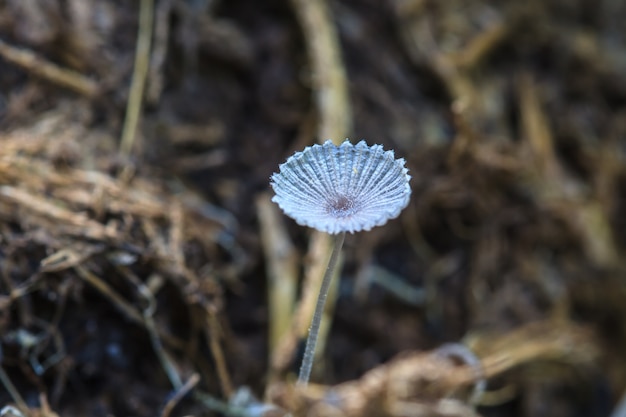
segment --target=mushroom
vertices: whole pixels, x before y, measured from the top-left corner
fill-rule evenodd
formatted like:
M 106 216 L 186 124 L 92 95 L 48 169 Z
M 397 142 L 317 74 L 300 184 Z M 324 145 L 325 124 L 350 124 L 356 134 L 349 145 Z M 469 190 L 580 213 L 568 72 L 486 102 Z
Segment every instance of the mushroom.
M 404 159 L 395 159 L 393 151 L 384 151 L 381 145 L 368 146 L 364 140 L 354 145 L 347 140 L 337 147 L 329 140 L 322 145 L 314 145 L 296 153 L 279 166 L 279 173 L 274 173 L 271 178 L 271 185 L 275 193 L 272 201 L 278 204 L 284 213 L 300 224 L 334 235 L 335 239 L 329 263 L 324 275 L 307 341 L 298 380 L 298 385 L 307 385 L 310 376 L 321 319 L 332 276 L 347 232 L 354 233 L 383 225 L 390 219 L 396 218 L 408 204 L 411 192 L 409 184 L 410 177 Z

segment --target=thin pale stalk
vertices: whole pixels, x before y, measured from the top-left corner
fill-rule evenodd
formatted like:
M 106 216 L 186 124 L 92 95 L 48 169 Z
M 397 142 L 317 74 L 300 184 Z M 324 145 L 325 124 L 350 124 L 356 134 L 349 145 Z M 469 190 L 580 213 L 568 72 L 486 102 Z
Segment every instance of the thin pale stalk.
M 332 279 L 345 238 L 345 232 L 336 235 L 333 248 L 327 269 L 326 270 L 322 282 L 307 340 L 303 359 L 297 384 L 301 386 L 306 386 L 309 380 L 312 368 L 316 346 L 325 304 Z

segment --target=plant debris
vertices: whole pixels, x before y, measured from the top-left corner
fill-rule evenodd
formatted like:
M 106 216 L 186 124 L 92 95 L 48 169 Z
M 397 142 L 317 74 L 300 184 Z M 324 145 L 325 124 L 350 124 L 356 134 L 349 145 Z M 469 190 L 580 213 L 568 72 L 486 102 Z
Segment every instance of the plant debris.
M 626 74 L 626 6 L 623 2 L 545 1 L 426 0 L 238 1 L 143 0 L 139 2 L 80 0 L 5 0 L 0 9 L 0 416 L 155 415 L 299 416 L 623 416 L 626 396 L 626 263 L 626 222 Z M 378 143 L 405 159 L 412 177 L 410 203 L 399 218 L 363 236 L 347 236 L 339 276 L 328 298 L 312 381 L 306 389 L 293 384 L 315 298 L 330 252 L 330 238 L 297 226 L 272 206 L 269 176 L 287 156 L 316 142 L 341 141 Z

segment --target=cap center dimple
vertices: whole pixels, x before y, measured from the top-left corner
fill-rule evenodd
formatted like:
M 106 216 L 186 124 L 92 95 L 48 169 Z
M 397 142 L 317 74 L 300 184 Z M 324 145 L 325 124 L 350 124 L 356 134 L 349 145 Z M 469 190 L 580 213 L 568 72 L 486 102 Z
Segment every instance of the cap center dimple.
M 339 218 L 347 217 L 355 213 L 355 207 L 354 200 L 350 198 L 343 195 L 339 195 L 329 201 L 327 207 L 327 211 L 333 216 Z

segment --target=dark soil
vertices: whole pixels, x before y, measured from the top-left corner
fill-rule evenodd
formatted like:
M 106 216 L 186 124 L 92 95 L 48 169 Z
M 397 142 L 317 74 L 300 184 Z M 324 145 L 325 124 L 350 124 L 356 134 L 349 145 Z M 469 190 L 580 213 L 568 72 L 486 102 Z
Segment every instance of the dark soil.
M 380 144 L 406 160 L 411 175 L 412 199 L 399 218 L 369 232 L 347 236 L 329 332 L 309 389 L 292 388 L 304 341 L 293 311 L 306 286 L 289 295 L 276 294 L 275 275 L 288 281 L 326 264 L 328 245 L 316 232 L 298 225 L 270 204 L 270 176 L 291 153 L 327 139 L 317 134 L 328 122 L 313 64 L 315 33 L 304 29 L 302 1 L 198 0 L 0 0 L 0 409 L 3 416 L 281 415 L 285 408 L 294 414 L 346 416 L 625 416 L 626 401 L 626 220 L 626 1 L 329 0 L 330 24 L 338 33 L 339 64 L 347 75 L 349 138 Z M 137 57 L 147 66 L 145 90 L 133 104 Z M 140 4 L 153 10 L 153 29 L 140 28 Z M 146 52 L 136 51 L 138 31 L 154 35 Z M 483 375 L 487 391 L 475 398 L 470 391 Z M 284 336 L 273 341 L 269 331 L 286 323 Z M 136 129 L 127 115 L 129 106 L 140 114 Z M 275 300 L 287 307 L 276 317 Z

